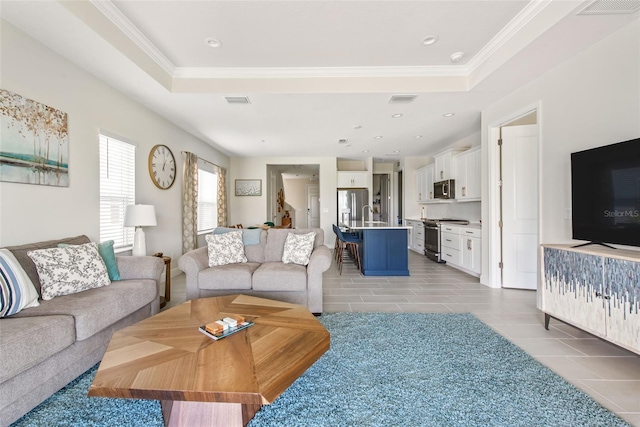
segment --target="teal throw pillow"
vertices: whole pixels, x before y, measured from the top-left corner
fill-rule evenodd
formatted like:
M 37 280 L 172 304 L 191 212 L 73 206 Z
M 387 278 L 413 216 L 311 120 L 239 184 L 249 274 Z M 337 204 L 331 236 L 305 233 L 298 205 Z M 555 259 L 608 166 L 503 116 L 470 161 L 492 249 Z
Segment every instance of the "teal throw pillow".
M 116 281 L 121 280 L 113 247 L 114 243 L 113 239 L 98 244 L 98 252 L 100 256 L 105 264 L 108 274 L 110 281 Z M 69 246 L 69 244 L 61 243 L 57 247 L 64 247 Z

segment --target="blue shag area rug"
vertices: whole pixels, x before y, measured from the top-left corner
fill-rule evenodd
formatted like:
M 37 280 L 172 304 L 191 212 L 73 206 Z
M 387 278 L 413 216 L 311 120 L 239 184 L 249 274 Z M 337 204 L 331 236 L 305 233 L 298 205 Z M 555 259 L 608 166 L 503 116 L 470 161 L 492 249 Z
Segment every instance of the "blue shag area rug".
M 630 426 L 621 419 L 531 357 L 470 314 L 433 314 L 329 313 L 318 318 L 331 333 L 331 349 L 273 403 L 262 408 L 250 423 L 250 427 L 279 426 L 465 426 L 568 426 Z M 98 368 L 94 367 L 19 420 L 13 426 L 164 426 L 159 403 L 154 401 L 86 397 L 86 393 Z

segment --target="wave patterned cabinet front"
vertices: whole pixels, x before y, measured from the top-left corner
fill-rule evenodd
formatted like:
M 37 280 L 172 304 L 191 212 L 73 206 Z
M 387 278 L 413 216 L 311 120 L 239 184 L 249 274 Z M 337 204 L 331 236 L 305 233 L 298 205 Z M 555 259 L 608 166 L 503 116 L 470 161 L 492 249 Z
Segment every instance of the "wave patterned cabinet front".
M 635 251 L 615 250 L 595 247 L 581 248 L 573 248 L 567 245 L 542 245 L 542 272 L 541 295 L 538 308 L 544 311 L 547 323 L 549 317 L 557 318 L 637 353 L 640 353 L 640 253 Z

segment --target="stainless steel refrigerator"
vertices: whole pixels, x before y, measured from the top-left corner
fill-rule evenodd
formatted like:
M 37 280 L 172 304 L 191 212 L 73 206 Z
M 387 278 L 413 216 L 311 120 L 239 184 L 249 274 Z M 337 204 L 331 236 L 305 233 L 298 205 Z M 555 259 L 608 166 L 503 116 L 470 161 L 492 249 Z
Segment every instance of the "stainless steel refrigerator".
M 343 224 L 347 224 L 351 221 L 358 220 L 362 220 L 362 208 L 369 203 L 368 189 L 346 189 L 344 190 L 338 190 L 337 196 L 338 214 L 338 225 Z M 367 213 L 365 213 L 365 217 L 368 221 L 373 219 L 371 212 L 367 209 Z

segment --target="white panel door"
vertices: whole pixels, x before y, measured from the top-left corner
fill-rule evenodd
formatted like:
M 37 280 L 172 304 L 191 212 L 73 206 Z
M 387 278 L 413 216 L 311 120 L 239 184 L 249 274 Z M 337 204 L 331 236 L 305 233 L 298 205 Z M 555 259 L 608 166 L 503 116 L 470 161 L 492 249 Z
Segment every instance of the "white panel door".
M 523 126 L 502 127 L 502 206 L 503 228 L 502 232 L 503 288 L 537 289 L 538 223 L 538 140 L 536 124 Z
M 308 228 L 320 228 L 320 214 L 319 191 L 319 185 L 311 185 L 306 188 L 308 188 L 308 211 L 309 215 L 308 220 Z

